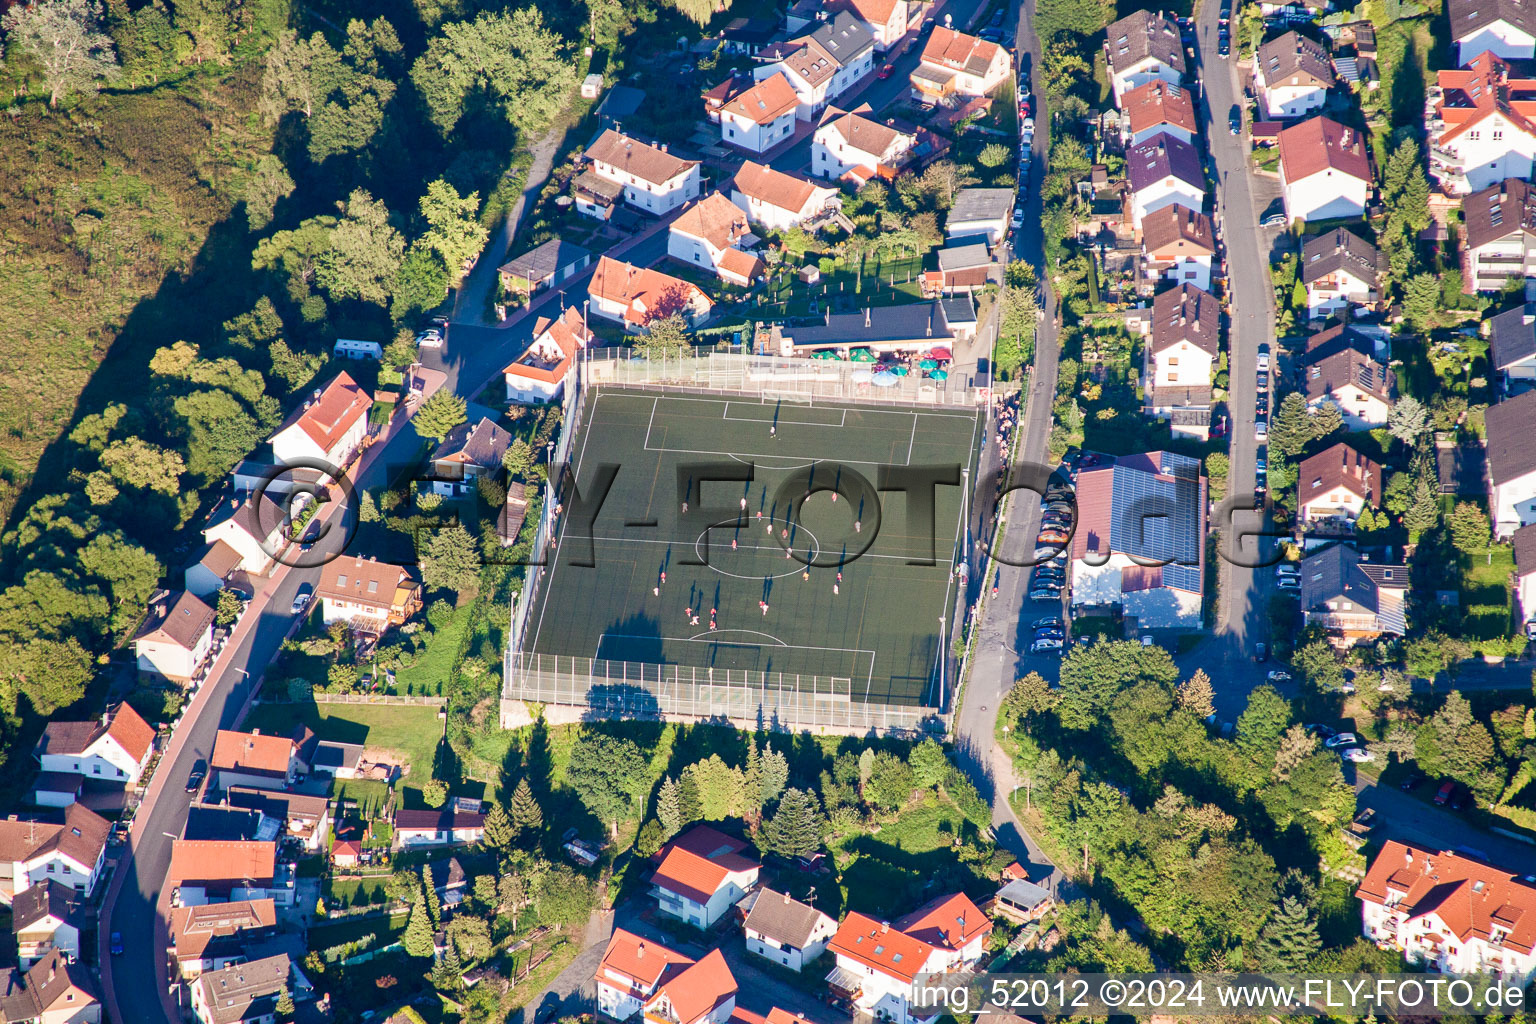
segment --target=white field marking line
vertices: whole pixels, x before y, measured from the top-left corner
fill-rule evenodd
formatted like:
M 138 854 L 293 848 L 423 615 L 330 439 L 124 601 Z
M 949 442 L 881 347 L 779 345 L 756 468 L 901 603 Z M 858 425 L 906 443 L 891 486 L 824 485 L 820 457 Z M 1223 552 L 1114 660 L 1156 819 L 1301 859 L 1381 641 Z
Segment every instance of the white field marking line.
M 652 403 L 652 408 L 647 427 L 644 446 L 646 450 L 651 450 L 650 438 L 653 427 L 656 410 L 659 403 L 659 398 L 653 398 Z
M 796 420 L 768 421 L 753 417 L 739 416 L 730 416 L 730 406 L 737 403 L 727 401 L 723 403 L 724 407 L 722 418 L 725 421 L 743 422 L 774 425 L 784 424 L 796 426 L 827 427 L 835 427 L 842 430 L 846 425 L 847 409 L 840 410 L 840 419 L 838 423 L 823 422 L 815 423 Z
M 953 599 L 952 594 L 956 579 L 954 568 L 956 562 L 953 556 L 946 564 L 951 566 L 940 617 L 941 622 L 948 619 L 953 609 Z M 967 525 L 967 510 L 963 494 L 961 508 L 957 521 L 956 534 L 952 552 L 959 553 L 963 559 L 964 553 L 959 551 L 961 533 Z M 975 454 L 976 444 L 978 440 L 976 434 L 982 427 L 979 419 L 973 429 L 973 438 L 971 452 L 972 467 L 979 475 L 980 463 Z M 934 667 L 938 668 L 945 655 L 943 640 L 945 630 L 941 624 L 939 644 Z M 985 585 L 984 578 L 981 584 Z
M 906 460 L 906 464 L 910 466 L 912 461 L 912 456 L 915 449 L 915 435 L 918 424 L 917 413 L 911 413 L 912 419 L 912 429 L 909 441 L 909 450 Z M 974 445 L 974 430 L 973 432 L 973 447 Z
M 609 543 L 620 545 L 646 544 L 661 545 L 673 545 L 682 542 L 659 539 L 633 538 L 619 538 L 595 535 L 591 538 L 594 544 Z M 874 558 L 898 560 L 907 560 L 909 555 L 875 554 L 866 552 L 848 563 L 868 558 Z M 782 552 L 783 548 L 777 545 L 739 545 L 741 550 L 761 550 Z M 953 565 L 953 559 L 936 559 L 932 565 L 918 565 L 913 568 L 933 568 L 938 566 Z M 688 568 L 713 569 L 710 565 L 691 566 Z M 804 568 L 803 563 L 796 563 Z
M 830 652 L 854 655 L 867 655 L 870 659 L 871 671 L 876 654 L 874 650 L 810 645 L 790 644 L 771 634 L 753 630 L 733 628 L 714 630 L 687 637 L 676 637 L 670 636 L 656 637 L 651 635 L 603 633 L 598 638 L 598 651 L 604 639 L 643 639 L 649 642 L 662 642 L 673 641 L 689 643 L 702 642 L 706 643 L 718 638 L 724 633 L 743 633 L 764 637 L 772 641 L 776 646 L 791 650 Z M 621 659 L 601 659 L 594 653 L 594 660 L 623 660 Z M 811 673 L 799 673 L 805 675 Z
M 537 650 L 537 644 L 542 632 L 542 624 L 549 605 L 549 599 L 553 591 L 555 573 L 558 569 L 559 559 L 568 522 L 562 522 L 556 529 L 554 550 L 549 559 L 552 563 L 545 566 L 550 569 L 549 577 L 545 580 L 546 587 L 541 593 L 539 614 L 532 646 L 527 649 L 531 652 Z M 592 405 L 585 427 L 586 433 L 575 465 L 571 467 L 572 481 L 579 481 L 579 468 L 583 461 L 587 445 L 593 433 L 592 427 L 597 415 L 597 403 L 603 396 L 603 391 L 596 391 L 592 400 Z
M 773 402 L 819 409 L 836 408 L 873 415 L 892 416 L 910 415 L 949 418 L 972 419 L 977 413 L 966 408 L 945 407 L 929 409 L 895 410 L 874 406 L 843 402 L 833 399 L 819 405 L 811 402 L 795 400 L 791 397 L 779 397 L 771 398 L 764 396 L 760 403 L 765 405 Z M 735 397 L 729 398 L 674 394 L 666 395 L 669 402 L 689 401 L 716 404 L 731 402 L 750 404 L 751 396 L 741 392 L 727 392 Z M 643 400 L 648 394 L 609 389 L 603 392 L 618 397 L 629 397 Z

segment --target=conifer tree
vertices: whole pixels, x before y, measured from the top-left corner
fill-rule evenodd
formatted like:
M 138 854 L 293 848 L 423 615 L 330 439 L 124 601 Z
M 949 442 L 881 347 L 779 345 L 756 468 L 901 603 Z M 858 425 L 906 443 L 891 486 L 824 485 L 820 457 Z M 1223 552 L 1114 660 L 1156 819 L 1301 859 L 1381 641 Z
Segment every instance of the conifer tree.
M 407 925 L 402 937 L 402 945 L 408 955 L 418 958 L 430 957 L 433 953 L 433 930 L 423 895 L 418 891 L 411 910 Z
M 536 835 L 542 831 L 543 823 L 542 811 L 526 778 L 520 780 L 514 791 L 511 803 L 511 816 L 515 833 L 522 838 L 530 834 Z
M 772 818 L 768 821 L 764 829 L 765 845 L 770 851 L 787 858 L 812 855 L 821 848 L 824 823 L 815 794 L 792 788 L 785 791 Z
M 430 865 L 423 865 L 422 872 L 422 879 L 424 898 L 431 917 L 431 923 L 434 928 L 439 927 L 441 923 L 441 904 L 436 890 L 432 871 Z
M 483 844 L 491 849 L 504 850 L 511 845 L 516 833 L 513 822 L 500 803 L 494 803 L 484 821 Z
M 1321 946 L 1316 926 L 1305 903 L 1295 897 L 1287 896 L 1261 932 L 1258 943 L 1258 954 L 1262 965 L 1269 970 L 1297 971 L 1303 969 Z
M 683 823 L 680 806 L 679 787 L 669 775 L 664 778 L 660 787 L 657 800 L 657 817 L 662 827 L 664 840 L 669 840 L 680 831 Z

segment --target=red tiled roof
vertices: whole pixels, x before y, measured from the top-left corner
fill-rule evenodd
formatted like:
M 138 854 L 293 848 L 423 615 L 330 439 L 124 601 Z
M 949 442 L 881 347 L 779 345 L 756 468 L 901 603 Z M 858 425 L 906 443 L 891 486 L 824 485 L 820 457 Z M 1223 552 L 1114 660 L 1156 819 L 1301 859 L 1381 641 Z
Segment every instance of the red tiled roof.
M 548 382 L 563 381 L 578 351 L 591 342 L 592 335 L 577 306 L 567 308 L 558 318 L 538 317 L 534 329 L 534 341 L 539 341 L 546 336 L 561 352 L 561 359 L 552 366 L 544 364 L 534 356 L 532 346 L 517 360 L 506 367 L 502 373 Z
M 775 207 L 797 213 L 804 209 L 815 193 L 817 186 L 809 181 L 748 160 L 736 174 L 732 182 L 735 189 L 748 197 L 756 198 Z
M 1463 942 L 1476 938 L 1526 954 L 1536 951 L 1536 886 L 1510 872 L 1449 851 L 1435 853 L 1425 848 L 1393 840 L 1387 842 L 1372 864 L 1356 894 L 1358 899 L 1385 906 L 1390 891 L 1399 895 L 1397 907 L 1412 920 L 1433 913 Z M 1499 944 L 1491 942 L 1491 933 L 1496 927 L 1504 936 Z
M 659 148 L 609 129 L 604 132 L 584 154 L 587 158 L 613 167 L 622 172 L 630 173 L 655 185 L 662 185 L 698 165 L 698 161 L 686 160 Z
M 691 965 L 694 961 L 657 943 L 650 943 L 639 936 L 616 927 L 611 937 L 599 966 L 598 975 L 601 980 L 604 971 L 611 969 L 638 981 L 647 989 L 655 985 L 670 965 Z
M 994 60 L 1000 48 L 994 43 L 937 25 L 932 31 L 930 38 L 922 53 L 922 62 L 962 71 L 979 76 L 984 75 Z
M 135 762 L 142 762 L 154 740 L 156 733 L 127 703 L 121 703 L 106 713 L 104 722 L 52 722 L 45 727 L 42 741 L 39 745 L 39 753 L 61 755 L 82 754 L 105 735 L 113 738 Z
M 728 249 L 749 232 L 745 213 L 720 192 L 713 192 L 684 210 L 672 224 L 670 230 L 703 240 L 716 249 Z
M 889 976 L 910 982 L 923 970 L 934 949 L 928 943 L 906 934 L 884 922 L 853 912 L 846 917 L 828 944 L 833 953 L 848 956 Z
M 648 1008 L 663 997 L 670 1002 L 673 1012 L 671 1016 L 680 1024 L 693 1024 L 736 993 L 738 986 L 721 952 L 716 948 L 699 960 L 666 979 L 647 1003 L 647 1018 L 651 1017 Z
M 722 112 L 748 120 L 757 125 L 769 124 L 795 109 L 798 101 L 793 87 L 783 72 L 778 72 L 725 102 L 722 108 Z
M 961 892 L 946 896 L 942 896 L 894 922 L 894 926 L 905 933 L 930 945 L 956 952 L 977 936 L 989 933 L 992 929 L 992 921 Z
M 218 730 L 210 767 L 217 770 L 242 770 L 286 774 L 294 748 L 293 740 L 288 737 Z
M 1129 122 L 1130 131 L 1135 134 L 1160 124 L 1169 124 L 1193 134 L 1198 134 L 1198 124 L 1190 96 L 1182 87 L 1170 84 L 1160 79 L 1155 79 L 1127 92 L 1122 98 L 1122 108 Z
M 168 884 L 242 883 L 248 881 L 255 883 L 271 882 L 275 873 L 276 843 L 268 841 L 236 841 L 175 839 L 172 848 L 172 858 L 166 880 Z
M 589 284 L 590 295 L 625 307 L 624 319 L 638 326 L 644 326 L 652 320 L 678 312 L 701 300 L 705 309 L 711 305 L 707 296 L 695 285 L 650 268 L 639 268 L 603 255 L 599 261 Z
M 324 451 L 329 451 L 370 409 L 373 399 L 345 372 L 341 372 L 322 392 L 319 398 L 292 415 L 282 430 L 297 425 Z
M 1330 168 L 1368 183 L 1372 181 L 1369 162 L 1361 133 L 1358 129 L 1347 127 L 1324 116 L 1316 116 L 1281 131 L 1278 141 L 1281 167 L 1286 181 L 1293 183 Z
M 653 878 L 656 885 L 701 904 L 706 902 L 719 888 L 729 874 L 759 868 L 760 864 L 740 854 L 747 844 L 701 824 L 674 840 L 664 851 Z

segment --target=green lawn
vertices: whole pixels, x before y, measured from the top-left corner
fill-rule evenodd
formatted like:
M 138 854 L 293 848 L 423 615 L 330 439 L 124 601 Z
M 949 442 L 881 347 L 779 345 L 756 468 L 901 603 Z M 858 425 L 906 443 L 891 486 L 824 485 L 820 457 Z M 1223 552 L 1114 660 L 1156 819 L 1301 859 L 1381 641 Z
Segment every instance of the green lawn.
M 1495 545 L 1483 554 L 1462 557 L 1463 569 L 1460 600 L 1464 616 L 1464 635 L 1473 639 L 1491 639 L 1510 635 L 1518 629 L 1518 623 L 1514 621 L 1509 583 L 1510 574 L 1514 571 L 1513 549 L 1507 546 Z
M 935 793 L 926 793 L 919 805 L 904 810 L 896 820 L 884 824 L 877 833 L 860 832 L 829 844 L 840 868 L 847 909 L 889 916 L 909 910 L 940 889 L 967 888 L 981 877 L 956 859 L 956 844 L 990 847 L 951 802 Z
M 370 903 L 384 904 L 382 893 L 390 875 L 379 875 L 356 879 L 332 880 L 327 882 L 323 897 L 327 907 L 332 909 Z
M 425 650 L 412 666 L 397 671 L 396 691 L 439 694 L 452 668 L 454 660 L 470 620 L 469 606 L 454 610 L 452 621 L 442 629 L 433 633 Z

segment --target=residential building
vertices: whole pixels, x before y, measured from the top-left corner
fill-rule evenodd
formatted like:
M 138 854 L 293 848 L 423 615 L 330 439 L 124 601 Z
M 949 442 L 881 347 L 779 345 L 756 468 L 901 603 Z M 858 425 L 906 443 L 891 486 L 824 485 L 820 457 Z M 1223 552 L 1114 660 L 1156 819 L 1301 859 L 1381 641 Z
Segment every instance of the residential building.
M 134 646 L 139 674 L 184 685 L 196 678 L 205 666 L 212 647 L 215 610 L 190 592 L 169 592 L 161 591 L 152 601 L 145 619 L 135 635 Z
M 171 911 L 168 950 L 176 960 L 181 978 L 190 980 L 207 971 L 220 970 L 236 959 L 244 959 L 248 942 L 269 936 L 276 928 L 276 905 L 270 898 L 178 907 Z
M 441 846 L 458 846 L 479 842 L 484 832 L 484 815 L 447 808 L 439 810 L 396 810 L 394 829 L 394 841 L 397 848 L 408 849 Z
M 913 97 L 923 102 L 950 105 L 967 98 L 988 96 L 1011 78 L 1013 67 L 1010 52 L 1001 45 L 939 25 L 933 28 L 916 69 L 909 75 Z
M 311 764 L 311 773 L 344 780 L 358 777 L 359 768 L 362 762 L 362 756 L 365 748 L 362 744 L 322 740 L 317 743 Z
M 937 254 L 939 273 L 942 285 L 946 292 L 964 291 L 968 292 L 986 286 L 995 265 L 988 246 L 983 242 L 956 245 L 940 249 Z
M 863 22 L 871 30 L 876 54 L 883 54 L 903 40 L 909 29 L 910 9 L 915 4 L 909 0 L 831 0 L 826 6 L 827 11 L 837 12 L 846 10 Z
M 1464 65 L 1478 55 L 1488 51 L 1503 59 L 1530 59 L 1536 56 L 1536 16 L 1523 0 L 1450 0 L 1447 4 L 1448 24 L 1457 47 L 1459 63 Z
M 191 987 L 191 1008 L 200 1024 L 274 1024 L 278 998 L 285 987 L 289 987 L 299 973 L 293 968 L 287 953 L 244 963 L 231 964 L 220 969 L 201 973 Z
M 89 897 L 92 893 L 102 867 L 110 827 L 107 821 L 78 803 L 72 803 L 59 814 L 24 821 L 15 816 L 0 820 L 0 901 L 9 902 L 18 894 L 35 885 L 56 881 Z
M 137 785 L 154 749 L 156 731 L 126 702 L 110 707 L 97 721 L 52 721 L 47 724 L 33 752 L 44 772 L 66 773 L 118 781 L 128 785 Z
M 205 840 L 178 838 L 172 842 L 172 856 L 165 883 L 175 889 L 172 901 L 173 908 L 231 901 L 272 899 L 280 905 L 292 905 L 294 880 L 286 864 L 280 873 L 276 858 L 277 843 L 265 840 Z
M 103 1016 L 95 974 L 83 964 L 75 962 L 62 951 L 55 949 L 23 972 L 11 967 L 0 981 L 0 1020 L 28 1024 L 100 1024 Z
M 1392 371 L 1372 354 L 1351 343 L 1349 338 L 1337 335 L 1331 331 L 1312 336 L 1303 358 L 1303 391 L 1310 409 L 1314 411 L 1329 401 L 1338 407 L 1347 426 L 1352 430 L 1369 429 L 1386 425 L 1394 395 L 1395 379 Z
M 1319 115 L 1282 130 L 1279 135 L 1279 169 L 1286 215 L 1291 220 L 1321 220 L 1362 216 L 1373 184 L 1369 159 L 1360 132 Z
M 875 177 L 893 178 L 916 141 L 916 136 L 869 119 L 867 106 L 849 113 L 830 106 L 823 114 L 813 137 L 811 171 L 816 176 L 836 180 L 849 176 L 857 186 Z
M 938 897 L 893 922 L 892 927 L 930 946 L 934 951 L 926 965 L 930 971 L 946 972 L 968 970 L 980 962 L 993 928 L 991 919 L 961 892 Z
M 1160 279 L 1206 291 L 1211 287 L 1212 266 L 1216 251 L 1212 222 L 1207 215 L 1176 202 L 1157 209 L 1147 215 L 1142 224 L 1142 252 L 1146 274 L 1154 281 Z
M 591 265 L 593 256 L 590 251 L 556 237 L 510 260 L 497 270 L 504 291 L 521 295 L 524 301 L 548 289 L 557 287 L 579 274 Z
M 711 314 L 712 302 L 697 286 L 653 269 L 639 268 L 603 255 L 598 263 L 588 287 L 591 314 L 621 324 L 628 332 L 643 333 L 652 320 L 665 318 L 675 313 L 681 315 L 691 328 L 701 325 Z
M 299 466 L 304 460 L 323 462 L 323 467 L 304 467 L 325 469 L 345 467 L 359 451 L 367 432 L 368 416 L 373 400 L 346 372 L 341 372 L 323 388 L 319 388 L 298 408 L 292 411 L 279 429 L 270 439 L 276 464 L 280 466 Z
M 795 92 L 796 99 L 796 117 L 802 121 L 814 121 L 828 104 L 836 100 L 873 71 L 875 44 L 870 28 L 847 11 L 839 11 L 809 34 L 788 44 L 781 58 L 754 69 L 753 75 L 759 82 L 781 73 Z
M 1457 196 L 1484 189 L 1507 178 L 1531 178 L 1536 149 L 1536 80 L 1511 78 L 1509 66 L 1495 54 L 1483 52 L 1462 69 L 1440 71 L 1430 99 L 1433 106 L 1426 122 L 1430 138 L 1430 174 L 1448 195 Z
M 1486 320 L 1489 343 L 1489 364 L 1500 375 L 1507 386 L 1518 384 L 1528 386 L 1536 381 L 1536 304 L 1524 303 Z
M 1341 441 L 1302 461 L 1297 469 L 1298 513 L 1302 520 L 1344 520 L 1352 525 L 1366 506 L 1379 507 L 1383 478 L 1381 466 Z
M 615 928 L 597 970 L 595 980 L 598 1011 L 604 1018 L 623 1022 L 635 1015 L 656 991 L 664 976 L 677 974 L 684 968 L 695 963 L 692 959 L 619 928 Z
M 628 204 L 654 216 L 662 216 L 699 196 L 701 179 L 698 161 L 682 159 L 668 152 L 666 145 L 653 146 L 610 129 L 604 131 L 584 154 L 594 175 L 606 181 L 622 187 L 622 197 Z M 612 207 L 601 206 L 601 188 L 585 197 L 577 196 L 579 206 L 585 200 L 589 206 L 607 210 Z
M 1525 622 L 1529 631 L 1530 623 L 1536 620 L 1536 525 L 1519 527 L 1511 536 L 1515 565 L 1516 594 L 1521 621 Z
M 332 864 L 337 867 L 354 867 L 360 865 L 363 854 L 363 848 L 361 842 L 354 840 L 335 841 L 331 846 L 330 857 Z
M 576 211 L 583 215 L 606 223 L 611 222 L 614 213 L 624 201 L 626 189 L 622 181 L 604 177 L 589 166 L 576 176 L 571 182 L 571 195 Z
M 1464 292 L 1501 291 L 1509 281 L 1536 276 L 1536 188 L 1517 178 L 1508 179 L 1467 196 L 1462 202 L 1462 263 Z
M 263 574 L 273 563 L 274 557 L 287 545 L 284 535 L 287 519 L 286 511 L 259 489 L 247 496 L 228 499 L 215 508 L 202 532 L 205 542 L 217 548 L 221 542 L 241 557 L 236 569 L 251 574 Z
M 1072 604 L 1074 608 L 1119 608 L 1127 619 L 1135 617 L 1139 628 L 1199 628 L 1202 621 L 1207 489 L 1197 458 L 1156 451 L 1121 457 L 1095 455 L 1084 457 L 1077 479 L 1078 521 L 1071 545 L 1072 571 Z
M 733 907 L 757 883 L 761 865 L 743 854 L 748 845 L 709 826 L 698 825 L 672 840 L 661 852 L 658 865 L 652 877 L 652 893 L 661 912 L 703 929 L 711 926 Z
M 1056 907 L 1055 901 L 1050 891 L 1023 878 L 1014 878 L 1006 882 L 993 897 L 988 908 L 991 913 L 1018 925 L 1038 920 Z
M 722 46 L 725 53 L 735 55 L 754 56 L 770 43 L 777 33 L 778 27 L 775 19 L 739 17 L 728 22 L 721 33 Z
M 745 287 L 760 279 L 766 268 L 761 259 L 740 247 L 758 241 L 748 227 L 747 215 L 720 192 L 714 192 L 683 211 L 670 225 L 668 239 L 668 255 L 695 268 L 711 270 L 725 282 Z
M 1220 351 L 1220 314 L 1215 296 L 1186 283 L 1156 295 L 1154 300 L 1151 342 L 1147 347 L 1152 388 L 1209 388 L 1212 382 L 1213 368 Z
M 1416 845 L 1389 839 L 1375 858 L 1355 895 L 1362 904 L 1362 931 L 1366 939 L 1402 952 L 1409 961 L 1436 973 L 1451 976 L 1492 975 L 1520 990 L 1536 979 L 1536 884 L 1528 873 L 1514 873 L 1461 853 L 1446 850 L 1438 852 Z
M 1153 79 L 1125 93 L 1121 103 L 1121 136 L 1125 145 L 1132 146 L 1146 142 L 1160 134 L 1170 135 L 1193 145 L 1199 129 L 1191 95 L 1182 86 L 1157 79 Z
M 204 546 L 195 559 L 184 571 L 184 588 L 202 599 L 214 598 L 219 590 L 233 587 L 244 590 L 250 588 L 242 569 L 243 558 L 242 553 L 225 541 L 220 540 Z M 254 547 L 259 554 L 264 554 L 258 545 Z
M 297 751 L 292 738 L 254 732 L 246 733 L 227 730 L 218 730 L 209 769 L 216 775 L 215 789 L 227 789 L 232 786 L 243 785 L 261 789 L 281 790 L 292 782 L 297 770 Z
M 895 1024 L 925 1024 L 938 1018 L 940 1010 L 914 1008 L 909 1001 L 915 979 L 922 974 L 964 970 L 976 964 L 993 924 L 962 895 L 941 897 L 892 925 L 856 912 L 848 913 L 829 942 L 837 966 L 825 977 L 833 999 L 852 1008 L 857 1016 L 864 1013 Z
M 433 492 L 446 496 L 469 494 L 479 476 L 494 476 L 501 471 L 503 456 L 512 441 L 511 435 L 488 417 L 481 417 L 476 423 L 465 422 L 453 428 L 430 455 Z
M 797 120 L 798 99 L 794 87 L 784 73 L 775 73 L 729 99 L 719 107 L 718 116 L 722 139 L 733 146 L 759 155 L 789 140 L 794 133 Z
M 988 245 L 997 245 L 1007 233 L 1015 199 L 1014 190 L 999 188 L 972 188 L 958 189 L 946 221 L 946 237 L 951 240 L 985 235 Z
M 1253 76 L 1261 119 L 1277 120 L 1299 118 L 1322 108 L 1328 92 L 1336 82 L 1328 51 L 1323 45 L 1294 31 L 1290 31 L 1261 45 L 1256 54 Z
M 503 371 L 508 402 L 537 405 L 557 400 L 563 393 L 565 380 L 574 367 L 576 356 L 589 345 L 594 338 L 578 306 L 567 307 L 558 317 L 539 317 L 534 324 L 534 339 L 527 349 Z
M 322 602 L 323 623 L 346 622 L 355 632 L 377 635 L 410 619 L 422 607 L 421 584 L 407 568 L 369 558 L 344 555 L 324 564 L 316 594 Z
M 1199 153 L 1194 146 L 1174 136 L 1161 134 L 1144 143 L 1128 148 L 1126 152 L 1127 176 L 1130 186 L 1130 219 L 1134 229 L 1140 231 L 1148 214 L 1167 206 L 1178 204 L 1197 211 L 1203 206 L 1207 188 L 1203 165 Z
M 1489 407 L 1485 413 L 1485 433 L 1489 502 L 1495 536 L 1502 540 L 1510 537 L 1519 527 L 1536 523 L 1536 432 L 1531 429 L 1536 420 L 1536 390 L 1523 392 Z
M 745 212 L 750 222 L 778 232 L 802 225 L 823 215 L 842 209 L 838 191 L 748 160 L 735 175 L 729 187 L 731 201 Z
M 85 922 L 80 892 L 52 879 L 15 894 L 11 906 L 13 935 L 17 945 L 17 954 L 23 971 L 58 948 L 71 962 L 79 958 L 79 933 Z
M 1353 305 L 1370 306 L 1380 301 L 1382 278 L 1386 270 L 1386 254 L 1349 229 L 1340 227 L 1325 233 L 1308 237 L 1303 241 L 1301 259 L 1301 278 L 1307 293 L 1308 317 L 1325 318 Z
M 1175 19 L 1160 12 L 1139 10 L 1111 24 L 1107 30 L 1105 45 L 1107 65 L 1117 106 L 1128 91 L 1157 78 L 1172 85 L 1181 85 L 1186 68 L 1184 47 L 1179 26 Z
M 779 893 L 764 887 L 748 897 L 753 900 L 743 925 L 746 950 L 798 973 L 825 951 L 827 943 L 836 930 L 838 924 L 831 917 L 812 906 L 792 899 L 788 893 Z
M 265 790 L 235 785 L 224 792 L 230 806 L 255 810 L 261 815 L 262 823 L 257 834 L 258 838 L 266 837 L 268 833 L 285 836 L 298 842 L 307 852 L 319 852 L 328 838 L 331 820 L 330 801 L 326 796 Z
M 1386 635 L 1402 636 L 1406 630 L 1405 599 L 1409 583 L 1409 571 L 1405 566 L 1370 563 L 1348 544 L 1335 544 L 1310 552 L 1301 562 L 1300 606 L 1306 625 L 1319 625 L 1335 647 L 1346 648 Z
M 696 962 L 684 966 L 677 970 L 665 972 L 655 990 L 642 1004 L 642 1019 L 649 1024 L 725 1024 L 735 1016 L 735 998 L 738 986 L 721 952 L 715 948 Z

